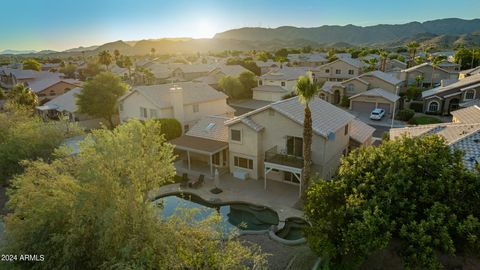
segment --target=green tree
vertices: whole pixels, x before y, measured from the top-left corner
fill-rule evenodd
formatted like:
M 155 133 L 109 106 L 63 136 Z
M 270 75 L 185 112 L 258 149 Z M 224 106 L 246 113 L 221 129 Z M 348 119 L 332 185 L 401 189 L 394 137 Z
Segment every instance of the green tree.
M 312 163 L 311 156 L 312 132 L 312 121 L 311 112 L 309 104 L 314 98 L 318 91 L 316 84 L 312 83 L 308 77 L 302 76 L 298 78 L 296 86 L 296 93 L 300 102 L 304 105 L 304 112 L 303 135 L 303 157 L 304 161 L 302 177 L 302 186 L 301 184 L 302 195 L 299 203 L 303 204 L 305 201 L 307 189 L 309 187 L 311 175 L 311 167 Z
M 223 76 L 219 81 L 219 85 L 223 92 L 227 94 L 230 98 L 235 99 L 239 99 L 245 97 L 245 92 L 244 87 L 239 80 L 239 79 L 232 76 Z
M 415 77 L 416 85 L 418 88 L 422 87 L 422 83 L 424 79 L 424 76 L 420 74 L 421 75 L 418 75 Z
M 415 65 L 416 54 L 417 50 L 418 49 L 420 45 L 416 42 L 414 41 L 407 44 L 407 46 L 408 50 L 410 54 L 410 63 L 409 67 L 411 67 Z
M 479 65 L 480 65 L 480 49 L 475 49 L 477 50 L 471 49 L 461 48 L 456 51 L 454 58 L 455 62 L 461 65 L 461 69 L 464 70 L 473 68 Z M 473 61 L 473 66 L 472 63 L 472 59 Z M 472 56 L 474 56 L 473 60 Z
M 130 79 L 131 77 L 131 69 L 133 65 L 131 58 L 128 56 L 124 56 L 123 58 L 122 56 L 123 67 L 127 68 L 128 69 L 128 73 Z
M 276 50 L 274 54 L 275 54 L 275 58 L 276 57 L 286 58 L 288 56 L 289 52 L 286 48 L 283 48 Z
M 25 70 L 29 70 L 40 71 L 41 69 L 41 65 L 37 60 L 33 59 L 28 59 L 24 61 L 23 62 L 23 69 Z
M 109 66 L 112 62 L 112 57 L 110 53 L 108 51 L 104 50 L 105 51 L 101 51 L 98 55 L 98 63 L 104 65 L 107 71 L 109 70 Z
M 102 118 L 108 121 L 110 129 L 114 127 L 113 118 L 117 113 L 117 99 L 127 92 L 127 85 L 121 81 L 120 77 L 108 72 L 102 72 L 94 77 L 92 80 L 85 82 L 80 93 L 78 94 L 76 103 L 79 107 L 79 111 L 95 117 Z
M 167 141 L 180 137 L 182 134 L 182 128 L 181 124 L 177 119 L 173 118 L 163 118 L 161 119 L 156 119 L 156 120 L 161 126 L 161 134 L 164 134 Z
M 95 130 L 80 146 L 80 153 L 76 156 L 66 156 L 59 150 L 58 158 L 50 163 L 39 161 L 25 163 L 26 172 L 14 178 L 8 205 L 12 211 L 5 219 L 6 235 L 6 246 L 2 251 L 17 254 L 43 254 L 45 259 L 42 263 L 18 263 L 24 269 L 242 269 L 241 265 L 263 266 L 264 258 L 257 248 L 244 246 L 240 241 L 232 238 L 223 240 L 219 215 L 214 215 L 205 221 L 192 221 L 192 214 L 178 215 L 169 219 L 160 219 L 162 206 L 156 207 L 151 202 L 147 192 L 172 182 L 175 174 L 173 146 L 165 142 L 163 137 L 158 135 L 161 129 L 159 124 L 151 120 L 141 123 L 137 120 L 132 120 L 114 130 Z
M 404 138 L 384 142 L 378 147 L 365 147 L 354 150 L 346 157 L 342 159 L 338 175 L 331 181 L 320 181 L 309 188 L 305 212 L 313 227 L 306 229 L 305 234 L 310 247 L 334 268 L 355 268 L 376 251 L 382 250 L 395 242 L 396 252 L 402 257 L 406 268 L 413 269 L 439 269 L 438 253 L 451 254 L 468 252 L 478 255 L 480 234 L 478 219 L 480 212 L 477 199 L 480 186 L 480 178 L 463 168 L 462 152 L 452 152 L 441 137 L 433 135 L 416 138 Z
M 367 69 L 368 71 L 372 71 L 377 70 L 378 59 L 376 58 L 372 58 L 368 60 L 367 63 L 369 65 Z
M 37 96 L 31 89 L 20 83 L 15 85 L 7 95 L 8 101 L 10 103 L 27 108 L 31 110 L 33 110 L 38 104 L 38 98 Z
M 246 72 L 242 72 L 238 77 L 239 82 L 241 83 L 244 89 L 244 96 L 248 98 L 251 98 L 253 94 L 252 91 L 253 88 L 257 86 L 257 82 L 256 79 L 255 74 L 249 71 L 244 71 Z
M 75 73 L 77 69 L 77 66 L 73 64 L 68 64 L 58 70 L 66 76 L 64 77 L 71 78 L 75 78 Z
M 2 100 L 6 98 L 7 97 L 5 93 L 1 88 L 0 91 L 0 100 Z
M 380 70 L 383 72 L 385 72 L 386 68 L 386 65 L 388 57 L 388 52 L 383 50 L 380 53 L 380 63 L 381 61 Z
M 17 108 L 15 109 L 9 109 L 8 113 L 0 113 L 0 182 L 4 183 L 8 181 L 14 174 L 21 173 L 23 169 L 19 162 L 23 160 L 29 160 L 42 159 L 49 162 L 54 149 L 60 145 L 65 138 L 76 135 L 81 134 L 80 130 L 75 125 L 67 123 L 63 124 L 51 121 L 46 123 L 38 117 L 32 116 L 29 112 Z
M 306 45 L 308 46 L 302 47 L 301 52 L 304 53 L 311 53 L 313 49 L 312 48 L 310 45 Z
M 81 70 L 80 71 L 80 79 L 85 80 L 90 79 L 94 77 L 103 71 L 105 70 L 97 63 L 95 62 L 88 62 L 86 66 L 86 67 Z
M 120 55 L 121 55 L 119 50 L 117 49 L 115 49 L 113 53 L 113 54 L 115 61 L 118 61 L 120 59 Z

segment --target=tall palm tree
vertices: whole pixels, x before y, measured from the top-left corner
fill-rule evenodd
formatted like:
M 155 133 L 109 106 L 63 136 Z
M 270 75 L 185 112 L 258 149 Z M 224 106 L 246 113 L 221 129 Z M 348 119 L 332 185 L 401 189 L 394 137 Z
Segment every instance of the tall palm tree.
M 409 49 L 411 59 L 410 60 L 410 67 L 414 66 L 415 64 L 415 60 L 417 49 L 418 49 L 420 45 L 416 42 L 414 41 L 407 44 L 407 48 Z
M 34 107 L 38 105 L 38 98 L 37 96 L 31 89 L 20 83 L 16 85 L 12 88 L 12 90 L 8 93 L 7 97 L 11 103 L 29 108 L 33 109 Z
M 130 78 L 131 80 L 131 68 L 133 65 L 133 64 L 129 56 L 125 56 L 123 59 L 123 66 L 128 69 L 129 80 Z
M 385 72 L 387 59 L 388 55 L 388 52 L 383 50 L 380 53 L 381 63 L 380 70 L 383 72 Z
M 311 156 L 312 132 L 312 119 L 309 104 L 314 98 L 317 94 L 318 90 L 317 86 L 308 78 L 304 76 L 298 78 L 296 86 L 296 93 L 298 96 L 300 102 L 304 104 L 303 143 L 303 157 L 304 161 L 302 177 L 302 183 L 301 187 L 302 191 L 302 195 L 300 199 L 301 203 L 305 202 L 306 196 L 306 191 L 309 186 L 311 175 L 311 163 L 312 165 Z
M 118 61 L 120 56 L 120 53 L 118 49 L 115 49 L 113 53 L 115 61 Z
M 109 70 L 109 66 L 112 62 L 112 57 L 110 53 L 108 51 L 104 50 L 98 54 L 98 62 L 101 64 L 105 65 L 106 69 Z

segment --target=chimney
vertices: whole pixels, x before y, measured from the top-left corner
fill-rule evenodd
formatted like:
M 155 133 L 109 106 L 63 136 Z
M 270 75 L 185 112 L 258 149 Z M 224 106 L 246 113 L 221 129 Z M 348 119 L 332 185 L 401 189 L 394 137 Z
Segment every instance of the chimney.
M 171 89 L 169 90 L 170 96 L 170 101 L 172 105 L 174 118 L 178 120 L 181 124 L 183 128 L 184 124 L 184 110 L 183 93 L 183 89 L 177 85 L 173 85 Z

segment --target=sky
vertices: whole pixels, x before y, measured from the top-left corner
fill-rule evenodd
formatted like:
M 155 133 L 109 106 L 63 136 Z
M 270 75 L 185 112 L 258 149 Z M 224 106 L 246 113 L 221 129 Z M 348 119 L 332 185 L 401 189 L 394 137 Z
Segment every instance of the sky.
M 259 0 L 80 0 L 14 0 L 1 2 L 0 51 L 7 49 L 25 50 L 29 49 L 38 50 L 48 49 L 55 50 L 63 50 L 80 46 L 100 45 L 104 43 L 119 40 L 135 40 L 173 37 L 211 38 L 216 33 L 235 28 L 246 27 L 277 27 L 286 25 L 301 27 L 312 27 L 324 25 L 341 25 L 352 24 L 362 26 L 381 24 L 393 24 L 453 17 L 467 19 L 480 18 L 480 0 L 330 0 L 326 1 L 282 0 L 271 1 Z

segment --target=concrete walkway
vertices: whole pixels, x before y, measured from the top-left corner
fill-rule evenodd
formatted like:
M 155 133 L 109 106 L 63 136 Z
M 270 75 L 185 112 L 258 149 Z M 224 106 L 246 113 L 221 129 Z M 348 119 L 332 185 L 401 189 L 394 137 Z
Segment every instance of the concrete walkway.
M 224 191 L 219 194 L 214 194 L 209 191 L 214 188 L 213 180 L 206 179 L 204 185 L 197 189 L 189 188 L 181 188 L 179 184 L 172 184 L 164 186 L 157 190 L 150 193 L 150 197 L 153 198 L 179 192 L 186 192 L 194 194 L 207 201 L 228 203 L 231 202 L 243 202 L 268 207 L 277 212 L 280 222 L 283 223 L 286 219 L 291 217 L 304 218 L 303 211 L 293 208 L 294 205 L 298 199 L 298 186 L 291 185 L 271 180 L 268 180 L 267 190 L 264 189 L 264 180 L 239 180 L 228 174 L 220 176 L 220 184 L 219 188 Z M 190 175 L 192 178 L 197 176 Z

